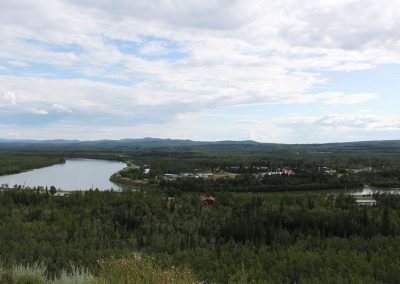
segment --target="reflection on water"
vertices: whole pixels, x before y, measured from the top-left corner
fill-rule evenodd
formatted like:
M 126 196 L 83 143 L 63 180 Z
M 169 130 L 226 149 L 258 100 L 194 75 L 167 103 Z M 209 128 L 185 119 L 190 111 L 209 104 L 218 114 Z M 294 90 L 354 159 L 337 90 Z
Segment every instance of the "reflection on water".
M 333 195 L 342 194 L 340 193 L 356 196 L 370 195 L 378 193 L 381 194 L 400 194 L 400 188 L 376 188 L 365 185 L 364 186 L 364 187 L 357 189 L 341 189 L 315 190 L 293 191 L 288 191 L 285 193 L 297 193 L 301 192 L 306 193 L 313 193 Z M 270 193 L 277 193 L 275 192 L 267 192 Z
M 92 188 L 98 188 L 104 190 L 113 188 L 116 189 L 120 187 L 109 181 L 111 175 L 125 167 L 125 163 L 113 161 L 86 159 L 68 159 L 65 164 L 59 164 L 22 173 L 4 176 L 0 176 L 0 184 L 9 184 L 12 188 L 15 184 L 19 185 L 32 187 L 37 186 L 54 186 L 63 190 L 84 190 Z
M 400 194 L 400 188 L 389 188 L 385 189 L 381 188 L 376 188 L 365 185 L 362 189 L 358 190 L 353 190 L 343 191 L 346 193 L 355 196 L 370 195 L 378 193 L 381 194 L 387 193 L 388 194 Z

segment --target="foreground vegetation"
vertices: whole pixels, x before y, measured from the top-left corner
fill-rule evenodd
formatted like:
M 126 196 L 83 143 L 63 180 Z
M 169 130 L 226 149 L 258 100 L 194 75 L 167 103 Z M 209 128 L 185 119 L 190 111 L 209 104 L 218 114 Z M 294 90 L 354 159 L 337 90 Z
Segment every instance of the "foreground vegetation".
M 105 267 L 98 260 L 116 258 L 115 266 L 110 266 L 109 272 L 118 271 L 125 263 L 123 259 L 138 253 L 153 256 L 158 271 L 168 271 L 174 267 L 185 267 L 191 270 L 199 281 L 218 283 L 248 283 L 252 281 L 266 283 L 313 283 L 317 282 L 400 283 L 400 197 L 392 195 L 376 196 L 379 206 L 364 208 L 354 206 L 354 200 L 351 196 L 300 193 L 296 194 L 215 193 L 216 203 L 213 207 L 201 204 L 198 194 L 179 193 L 172 199 L 163 191 L 146 191 L 102 192 L 98 191 L 76 192 L 67 197 L 55 197 L 48 193 L 32 190 L 11 189 L 0 191 L 0 258 L 5 268 L 17 264 L 28 265 L 42 261 L 50 280 L 60 278 L 71 266 L 84 267 L 97 279 L 104 276 Z M 183 272 L 182 277 L 189 277 L 190 273 Z
M 163 268 L 152 259 L 148 257 L 132 256 L 118 259 L 112 258 L 99 261 L 99 271 L 97 276 L 95 276 L 87 270 L 83 268 L 78 268 L 73 266 L 67 270 L 63 270 L 60 275 L 51 279 L 46 268 L 42 263 L 38 262 L 26 265 L 12 265 L 8 267 L 4 267 L 0 266 L 0 282 L 10 284 L 43 284 L 47 283 L 58 284 L 97 284 L 120 283 L 132 284 L 136 283 L 159 284 L 165 284 L 174 283 L 179 284 L 198 283 L 189 270 L 178 268 Z

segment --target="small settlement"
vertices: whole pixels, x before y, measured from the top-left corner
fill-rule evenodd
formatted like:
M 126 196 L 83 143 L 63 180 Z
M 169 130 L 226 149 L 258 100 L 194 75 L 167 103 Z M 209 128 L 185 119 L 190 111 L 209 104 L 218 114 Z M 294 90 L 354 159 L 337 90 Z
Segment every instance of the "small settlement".
M 164 174 L 164 178 L 168 180 L 175 180 L 178 178 L 199 178 L 212 179 L 214 178 L 214 174 L 212 173 L 182 173 L 174 174 L 166 173 L 168 174 Z
M 179 178 L 196 178 L 211 179 L 223 177 L 230 178 L 234 178 L 241 174 L 235 173 L 231 173 L 227 172 L 219 173 L 213 174 L 215 173 L 194 173 L 189 172 L 185 173 L 167 173 L 163 175 L 164 179 L 169 180 L 175 180 Z M 280 169 L 276 169 L 275 171 L 263 172 L 253 174 L 254 177 L 261 179 L 265 177 L 263 176 L 284 175 L 289 175 L 287 176 L 295 175 L 295 170 L 291 168 L 287 167 Z

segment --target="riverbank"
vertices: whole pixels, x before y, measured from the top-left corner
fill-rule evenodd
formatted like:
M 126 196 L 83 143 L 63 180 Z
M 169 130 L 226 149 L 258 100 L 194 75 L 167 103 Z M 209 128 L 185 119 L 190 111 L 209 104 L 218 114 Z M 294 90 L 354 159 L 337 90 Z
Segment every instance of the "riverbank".
M 2 176 L 21 173 L 33 170 L 47 167 L 58 164 L 63 164 L 67 161 L 64 158 L 56 157 L 28 156 L 17 156 L 19 157 L 11 156 L 2 156 L 0 159 L 0 176 Z
M 396 188 L 400 188 L 400 182 L 375 182 L 373 183 L 369 183 L 368 186 L 372 188 L 382 188 L 389 189 Z
M 139 179 L 134 180 L 122 176 L 121 173 L 128 171 L 132 169 L 139 169 L 140 167 L 134 164 L 127 163 L 128 166 L 124 168 L 113 174 L 110 178 L 110 182 L 114 183 L 122 187 L 142 187 L 150 185 L 149 180 L 143 179 L 139 180 Z

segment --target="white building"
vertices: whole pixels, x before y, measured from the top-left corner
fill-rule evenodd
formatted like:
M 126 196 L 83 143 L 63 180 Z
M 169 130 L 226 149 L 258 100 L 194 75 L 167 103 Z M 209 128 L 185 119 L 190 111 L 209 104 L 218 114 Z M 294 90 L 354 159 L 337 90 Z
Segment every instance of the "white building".
M 360 200 L 356 200 L 356 204 L 359 206 L 375 206 L 377 205 L 377 201 L 372 199 L 358 199 Z
M 58 191 L 60 192 L 57 192 L 53 195 L 56 197 L 68 197 L 69 195 L 69 193 L 68 192 L 64 192 Z

